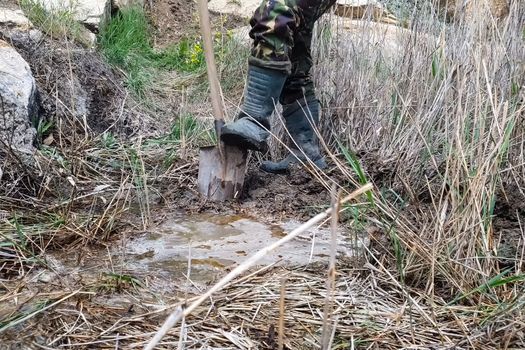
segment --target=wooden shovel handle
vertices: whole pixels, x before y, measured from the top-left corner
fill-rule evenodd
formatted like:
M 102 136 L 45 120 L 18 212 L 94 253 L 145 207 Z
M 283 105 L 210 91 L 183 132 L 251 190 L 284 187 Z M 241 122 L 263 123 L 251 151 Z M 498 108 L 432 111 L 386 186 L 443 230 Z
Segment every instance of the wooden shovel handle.
M 198 10 L 200 22 L 201 32 L 203 39 L 204 52 L 206 61 L 208 79 L 210 86 L 211 99 L 214 117 L 216 121 L 216 125 L 224 122 L 225 113 L 222 104 L 220 85 L 218 80 L 214 54 L 212 40 L 212 36 L 207 0 L 198 0 Z

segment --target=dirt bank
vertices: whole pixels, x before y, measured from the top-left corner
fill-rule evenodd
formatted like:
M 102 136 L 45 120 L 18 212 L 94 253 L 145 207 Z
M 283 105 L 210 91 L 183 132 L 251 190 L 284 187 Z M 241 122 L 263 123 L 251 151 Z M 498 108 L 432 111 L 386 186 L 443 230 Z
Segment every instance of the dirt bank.
M 153 0 L 150 2 L 146 2 L 154 29 L 154 43 L 156 47 L 166 47 L 174 44 L 184 38 L 194 38 L 200 36 L 199 21 L 196 11 L 196 3 L 191 0 Z M 227 15 L 211 12 L 212 27 L 217 31 L 226 31 L 247 24 L 245 19 L 231 15 Z

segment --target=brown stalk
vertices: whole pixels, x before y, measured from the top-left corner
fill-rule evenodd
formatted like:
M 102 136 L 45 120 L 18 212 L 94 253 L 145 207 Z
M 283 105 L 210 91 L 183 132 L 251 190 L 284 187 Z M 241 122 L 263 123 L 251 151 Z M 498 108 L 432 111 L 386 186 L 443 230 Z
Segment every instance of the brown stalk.
M 279 311 L 278 334 L 278 350 L 283 350 L 284 346 L 285 321 L 285 308 L 286 286 L 286 279 L 284 276 L 281 280 L 280 296 L 279 303 Z
M 337 243 L 337 235 L 340 207 L 340 191 L 337 191 L 334 185 L 331 194 L 331 206 L 332 210 L 331 223 L 331 238 L 330 255 L 328 267 L 326 287 L 326 294 L 323 315 L 323 323 L 321 335 L 321 349 L 326 350 L 330 350 L 332 341 L 331 336 L 333 333 L 330 326 L 332 318 L 333 308 L 333 295 L 335 287 L 336 271 L 335 263 L 336 259 Z

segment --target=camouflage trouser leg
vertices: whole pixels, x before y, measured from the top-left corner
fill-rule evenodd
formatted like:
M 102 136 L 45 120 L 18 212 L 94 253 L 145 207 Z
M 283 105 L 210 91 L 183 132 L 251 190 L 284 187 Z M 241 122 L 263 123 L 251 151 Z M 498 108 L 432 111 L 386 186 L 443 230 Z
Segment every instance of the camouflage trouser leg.
M 264 67 L 282 70 L 286 71 L 289 75 L 282 92 L 280 100 L 281 104 L 288 104 L 304 96 L 309 97 L 314 95 L 313 85 L 310 75 L 310 70 L 312 66 L 311 49 L 312 34 L 315 21 L 334 4 L 336 0 L 264 0 L 250 21 L 251 27 L 250 36 L 254 41 L 250 63 Z

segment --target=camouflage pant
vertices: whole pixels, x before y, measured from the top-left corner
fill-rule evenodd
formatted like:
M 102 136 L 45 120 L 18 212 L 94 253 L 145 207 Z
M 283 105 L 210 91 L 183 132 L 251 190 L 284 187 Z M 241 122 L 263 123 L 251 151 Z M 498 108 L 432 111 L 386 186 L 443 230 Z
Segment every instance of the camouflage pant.
M 304 96 L 309 97 L 315 97 L 313 85 L 310 75 L 310 70 L 312 66 L 311 43 L 314 24 L 319 18 L 323 14 L 334 4 L 336 0 L 264 0 L 249 22 L 251 26 L 250 37 L 254 40 L 250 62 L 263 67 L 284 70 L 289 74 L 280 99 L 281 104 L 288 104 Z

